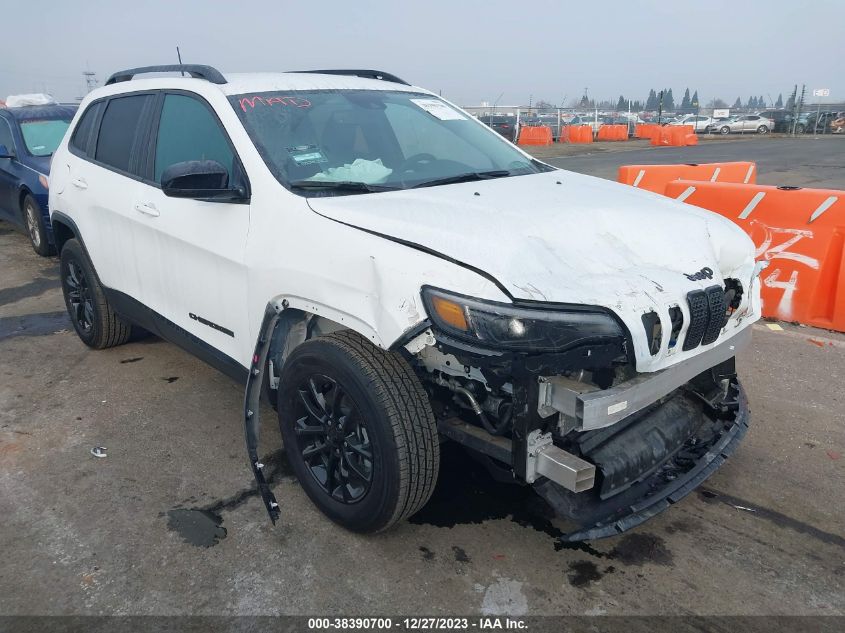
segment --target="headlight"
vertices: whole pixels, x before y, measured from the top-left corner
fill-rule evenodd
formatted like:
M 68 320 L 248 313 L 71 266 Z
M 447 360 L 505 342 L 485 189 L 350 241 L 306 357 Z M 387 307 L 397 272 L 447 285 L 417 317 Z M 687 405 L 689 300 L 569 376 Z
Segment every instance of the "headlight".
M 595 308 L 575 306 L 563 306 L 559 309 L 545 309 L 523 308 L 508 304 L 480 300 L 450 293 L 426 286 L 421 293 L 428 314 L 437 328 L 452 337 L 494 349 L 541 352 L 558 351 L 588 343 L 596 343 L 625 337 L 622 326 L 608 313 Z

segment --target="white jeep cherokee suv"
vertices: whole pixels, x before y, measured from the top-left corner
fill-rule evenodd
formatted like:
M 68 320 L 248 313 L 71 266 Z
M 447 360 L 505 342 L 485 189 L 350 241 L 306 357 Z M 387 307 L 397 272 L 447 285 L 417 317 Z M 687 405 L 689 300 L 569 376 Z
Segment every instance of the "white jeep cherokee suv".
M 530 484 L 571 524 L 570 541 L 614 535 L 649 518 L 692 490 L 733 453 L 748 425 L 748 406 L 733 363 L 761 310 L 753 244 L 739 228 L 717 215 L 633 188 L 553 168 L 528 155 L 449 102 L 380 71 L 348 70 L 227 75 L 205 65 L 144 67 L 120 72 L 86 97 L 52 163 L 49 206 L 61 258 L 62 285 L 68 310 L 80 339 L 94 349 L 120 345 L 136 326 L 176 343 L 247 384 L 243 419 L 252 470 L 272 520 L 280 510 L 263 474 L 258 452 L 259 396 L 267 397 L 277 410 L 285 449 L 305 492 L 329 518 L 355 531 L 382 531 L 423 507 L 437 480 L 440 444 L 451 440 L 516 484 Z M 148 76 L 181 70 L 185 77 Z

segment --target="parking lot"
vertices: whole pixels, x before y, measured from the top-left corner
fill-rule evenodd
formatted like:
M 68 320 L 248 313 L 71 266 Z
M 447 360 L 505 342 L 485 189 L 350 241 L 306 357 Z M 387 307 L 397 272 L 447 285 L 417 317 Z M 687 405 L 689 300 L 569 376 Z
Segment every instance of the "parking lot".
M 285 462 L 277 428 L 265 423 L 262 449 L 282 511 L 281 521 L 273 528 L 256 493 L 243 444 L 242 387 L 176 347 L 153 337 L 96 353 L 78 340 L 64 312 L 56 258 L 38 258 L 23 235 L 0 223 L 0 542 L 4 543 L 0 580 L 0 611 L 4 614 L 381 614 L 637 614 L 845 615 L 845 419 L 842 383 L 845 372 L 845 335 L 786 324 L 779 331 L 757 323 L 752 347 L 739 357 L 739 368 L 751 401 L 752 426 L 740 450 L 701 488 L 663 514 L 623 536 L 587 544 L 564 545 L 546 507 L 529 490 L 495 482 L 457 449 L 447 446 L 435 498 L 412 520 L 385 534 L 361 537 L 333 525 L 305 498 Z M 709 142 L 690 148 L 583 149 L 583 153 L 543 159 L 561 167 L 610 179 L 620 164 L 756 160 L 760 183 L 845 188 L 845 140 L 765 139 Z M 107 457 L 97 459 L 90 452 L 94 446 L 106 446 Z

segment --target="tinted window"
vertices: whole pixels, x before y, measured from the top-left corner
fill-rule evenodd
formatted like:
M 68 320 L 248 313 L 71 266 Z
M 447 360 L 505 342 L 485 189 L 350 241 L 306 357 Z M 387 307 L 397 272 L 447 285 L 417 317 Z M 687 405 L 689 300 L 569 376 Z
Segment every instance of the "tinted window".
M 157 140 L 155 160 L 155 181 L 160 183 L 163 171 L 175 163 L 196 160 L 215 160 L 224 166 L 232 177 L 234 154 L 220 125 L 208 107 L 197 99 L 184 95 L 168 94 L 165 98 L 160 120 Z
M 9 125 L 5 119 L 0 118 L 0 145 L 5 145 L 9 151 L 15 151 L 15 146 Z
M 123 171 L 129 171 L 130 160 L 133 144 L 138 133 L 141 115 L 143 108 L 148 96 L 144 95 L 137 95 L 112 99 L 108 103 L 101 124 L 97 142 L 96 155 L 96 160 Z
M 101 105 L 99 102 L 90 106 L 82 116 L 74 131 L 70 145 L 81 152 L 86 153 L 88 148 L 95 121 Z

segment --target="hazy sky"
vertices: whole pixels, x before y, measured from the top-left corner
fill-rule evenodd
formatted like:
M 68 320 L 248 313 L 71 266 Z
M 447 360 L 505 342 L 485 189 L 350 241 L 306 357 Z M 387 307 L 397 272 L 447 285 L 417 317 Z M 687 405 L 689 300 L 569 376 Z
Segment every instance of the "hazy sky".
M 1 0 L 4 28 L 0 61 L 0 96 L 47 89 L 64 101 L 84 94 L 83 69 L 95 71 L 101 82 L 118 69 L 176 61 L 175 45 L 180 45 L 184 62 L 207 63 L 226 71 L 284 70 L 334 67 L 383 69 L 467 106 L 486 101 L 512 106 L 542 99 L 553 103 L 570 102 L 588 88 L 591 98 L 646 98 L 649 88 L 672 88 L 678 103 L 685 88 L 698 89 L 702 105 L 717 95 L 732 104 L 736 97 L 788 95 L 795 83 L 831 90 L 831 99 L 845 100 L 845 40 L 841 0 L 687 1 L 652 0 L 569 2 L 545 0 L 417 0 L 277 1 L 157 0 Z

